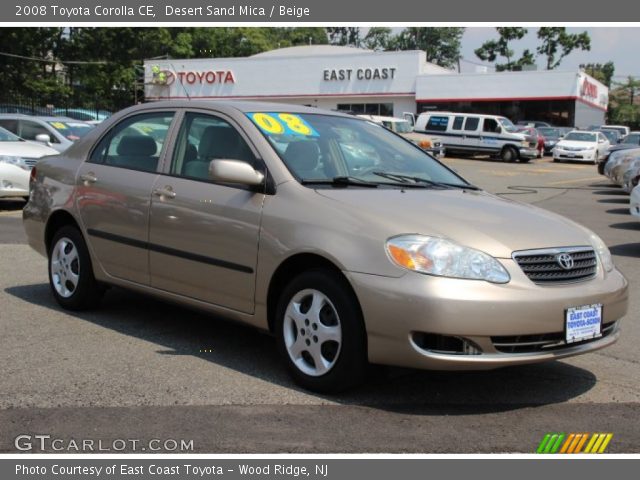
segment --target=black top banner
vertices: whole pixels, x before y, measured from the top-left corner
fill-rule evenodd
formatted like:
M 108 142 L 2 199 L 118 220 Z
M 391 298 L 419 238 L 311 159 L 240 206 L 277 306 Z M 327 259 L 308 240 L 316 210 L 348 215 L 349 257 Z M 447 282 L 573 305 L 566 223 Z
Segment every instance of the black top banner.
M 199 22 L 226 24 L 240 22 L 284 23 L 289 22 L 362 22 L 373 23 L 396 22 L 428 23 L 439 22 L 585 22 L 591 24 L 598 22 L 632 22 L 640 20 L 640 4 L 619 0 L 609 0 L 605 5 L 589 0 L 577 2 L 573 0 L 539 0 L 528 3 L 521 3 L 510 0 L 483 0 L 479 2 L 446 2 L 406 0 L 381 1 L 339 0 L 256 0 L 252 1 L 222 0 L 16 0 L 0 3 L 0 22 L 40 23 L 44 22 L 71 23 L 128 22 L 188 23 Z

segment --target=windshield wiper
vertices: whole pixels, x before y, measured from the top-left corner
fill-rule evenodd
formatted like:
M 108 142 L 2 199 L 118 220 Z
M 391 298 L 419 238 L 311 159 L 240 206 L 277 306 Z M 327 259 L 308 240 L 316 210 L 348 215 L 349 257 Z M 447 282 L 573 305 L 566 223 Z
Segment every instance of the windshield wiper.
M 449 188 L 457 188 L 473 190 L 480 190 L 480 188 L 471 184 L 456 184 L 444 182 L 440 182 L 420 177 L 402 174 L 374 171 L 373 174 L 379 176 L 398 181 L 406 185 L 410 181 L 412 181 L 419 184 L 420 183 L 438 187 Z
M 345 186 L 358 186 L 372 188 L 377 188 L 379 184 L 362 180 L 356 177 L 348 176 L 336 176 L 336 177 L 324 179 L 305 179 L 300 182 L 304 185 L 322 185 Z

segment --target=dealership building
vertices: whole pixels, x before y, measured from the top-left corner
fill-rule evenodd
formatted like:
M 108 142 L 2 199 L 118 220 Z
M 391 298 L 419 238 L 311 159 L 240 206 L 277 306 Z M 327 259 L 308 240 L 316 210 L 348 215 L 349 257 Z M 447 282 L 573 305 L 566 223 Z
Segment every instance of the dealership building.
M 173 99 L 238 99 L 270 101 L 361 113 L 402 117 L 405 112 L 444 111 L 499 114 L 514 120 L 542 120 L 556 125 L 585 127 L 596 124 L 604 124 L 608 101 L 608 88 L 582 71 L 541 71 L 470 73 L 457 73 L 427 62 L 425 51 L 376 52 L 348 47 L 319 45 L 284 48 L 241 58 L 221 58 L 150 60 L 145 62 L 145 97 L 147 101 Z

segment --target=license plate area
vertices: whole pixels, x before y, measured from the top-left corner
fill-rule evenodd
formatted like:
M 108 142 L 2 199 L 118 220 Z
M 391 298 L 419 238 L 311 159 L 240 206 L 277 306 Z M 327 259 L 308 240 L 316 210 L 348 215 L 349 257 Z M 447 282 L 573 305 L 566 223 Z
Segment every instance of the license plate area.
M 565 342 L 569 344 L 592 339 L 597 338 L 602 336 L 602 304 L 593 304 L 589 305 L 568 308 L 565 312 Z

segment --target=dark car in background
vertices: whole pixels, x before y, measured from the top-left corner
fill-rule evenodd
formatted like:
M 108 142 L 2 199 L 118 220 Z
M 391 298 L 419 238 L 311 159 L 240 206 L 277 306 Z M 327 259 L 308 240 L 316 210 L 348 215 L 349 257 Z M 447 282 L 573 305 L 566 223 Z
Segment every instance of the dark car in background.
M 598 131 L 605 135 L 611 144 L 612 146 L 617 144 L 621 142 L 623 138 L 621 134 L 618 130 L 610 129 L 598 129 L 595 131 Z
M 561 129 L 557 127 L 540 127 L 536 129 L 540 135 L 544 138 L 544 155 L 551 155 L 552 151 L 556 144 L 562 137 Z
M 517 122 L 516 123 L 517 126 L 531 126 L 535 128 L 542 127 L 550 127 L 552 126 L 548 123 L 543 121 L 525 120 L 521 120 Z
M 609 159 L 611 154 L 617 151 L 624 150 L 635 149 L 640 147 L 640 131 L 631 131 L 620 143 L 614 144 L 608 149 L 607 155 L 602 161 L 597 164 L 598 173 L 604 175 L 605 167 Z
M 539 132 L 539 130 L 531 126 L 516 125 L 516 132 L 525 134 L 527 140 L 530 144 L 534 144 L 537 152 L 537 157 L 541 159 L 544 154 L 545 148 L 545 139 Z

